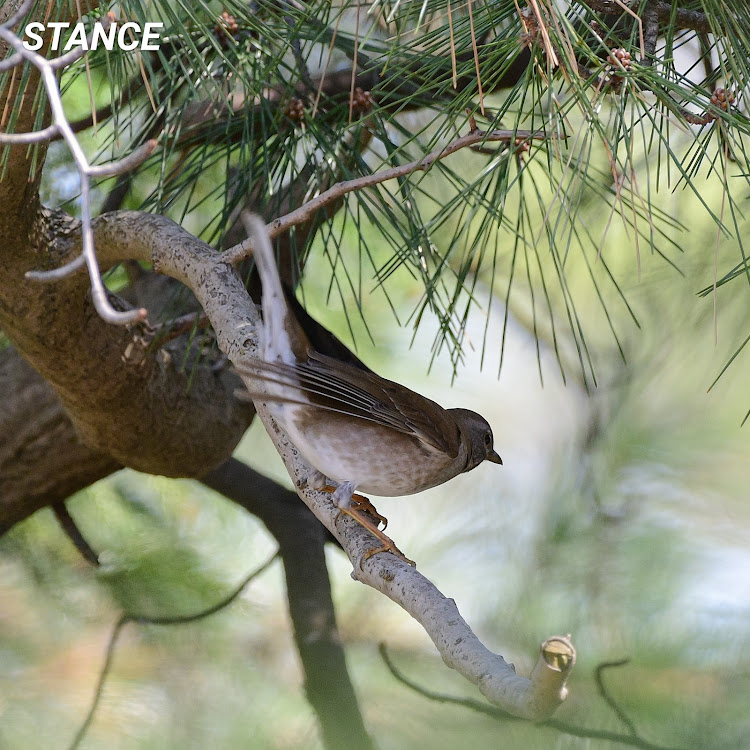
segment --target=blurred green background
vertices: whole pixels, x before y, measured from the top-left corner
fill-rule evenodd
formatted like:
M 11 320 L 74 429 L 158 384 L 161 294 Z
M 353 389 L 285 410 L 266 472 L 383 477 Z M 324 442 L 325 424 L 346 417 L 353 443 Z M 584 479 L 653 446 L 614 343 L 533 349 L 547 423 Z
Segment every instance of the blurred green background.
M 470 353 L 452 388 L 450 364 L 439 359 L 426 376 L 430 336 L 418 336 L 413 346 L 375 294 L 366 307 L 377 344 L 358 347 L 365 362 L 443 403 L 479 409 L 492 423 L 505 467 L 486 466 L 417 497 L 379 501 L 399 545 L 458 607 L 486 644 L 529 673 L 540 641 L 555 633 L 572 633 L 579 652 L 569 699 L 557 716 L 586 726 L 623 730 L 596 692 L 592 672 L 598 662 L 629 657 L 631 663 L 606 674 L 611 691 L 647 739 L 669 746 L 725 748 L 750 747 L 750 582 L 749 429 L 739 427 L 748 399 L 746 368 L 736 362 L 710 394 L 705 391 L 722 365 L 742 317 L 734 304 L 720 310 L 720 344 L 715 345 L 710 301 L 694 297 L 705 270 L 698 264 L 683 278 L 669 270 L 648 268 L 631 281 L 643 330 L 628 335 L 628 366 L 611 363 L 605 381 L 589 395 L 574 381 L 563 387 L 553 357 L 543 354 L 545 385 L 540 386 L 534 343 L 523 328 L 512 324 L 502 375 L 496 378 L 497 355 L 491 349 L 480 372 L 479 351 Z M 249 514 L 194 482 L 166 480 L 124 471 L 76 496 L 69 507 L 105 564 L 96 572 L 81 559 L 46 510 L 17 526 L 0 543 L 0 748 L 65 748 L 89 707 L 111 627 L 123 610 L 158 615 L 187 614 L 217 601 L 274 550 L 271 538 Z M 82 748 L 319 748 L 314 717 L 303 696 L 299 666 L 289 630 L 281 565 L 277 562 L 225 610 L 200 623 L 170 627 L 127 625 L 99 709 Z M 396 682 L 378 656 L 377 643 L 385 640 L 397 664 L 421 684 L 455 695 L 479 695 L 443 665 L 427 638 L 402 610 L 349 578 L 350 567 L 340 551 L 328 551 L 341 630 L 367 722 L 382 748 L 513 747 L 608 747 L 606 742 L 579 739 L 516 723 L 498 724 L 461 708 L 432 704 Z M 259 425 L 253 426 L 236 455 L 288 484 L 282 465 Z M 305 288 L 312 312 L 325 313 L 324 288 Z M 344 315 L 329 309 L 325 321 L 345 336 Z M 417 290 L 405 282 L 396 294 L 406 309 Z M 476 314 L 474 335 L 481 338 L 484 321 Z M 500 331 L 501 315 L 495 312 L 489 330 Z

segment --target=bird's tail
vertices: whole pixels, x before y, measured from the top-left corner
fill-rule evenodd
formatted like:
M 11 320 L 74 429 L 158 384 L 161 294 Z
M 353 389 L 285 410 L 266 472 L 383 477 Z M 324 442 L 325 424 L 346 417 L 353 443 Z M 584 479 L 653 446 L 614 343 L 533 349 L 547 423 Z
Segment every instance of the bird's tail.
M 292 344 L 289 334 L 290 330 L 288 320 L 291 315 L 281 282 L 272 245 L 265 224 L 260 217 L 254 214 L 247 213 L 242 216 L 245 228 L 253 244 L 253 255 L 259 274 L 262 287 L 262 309 L 264 328 L 263 358 L 267 361 L 281 360 L 288 362 L 293 361 Z

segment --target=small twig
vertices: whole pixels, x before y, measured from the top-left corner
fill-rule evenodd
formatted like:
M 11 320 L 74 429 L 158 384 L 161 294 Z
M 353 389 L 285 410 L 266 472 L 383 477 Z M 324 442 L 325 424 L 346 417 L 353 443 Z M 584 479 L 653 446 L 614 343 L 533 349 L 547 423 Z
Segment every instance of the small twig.
M 93 549 L 82 534 L 75 521 L 70 514 L 64 501 L 51 506 L 54 514 L 62 529 L 86 561 L 97 567 L 101 564 L 97 554 Z
M 395 665 L 388 654 L 386 644 L 381 642 L 379 646 L 379 651 L 387 667 L 395 679 L 420 695 L 432 701 L 460 706 L 464 707 L 499 721 L 522 721 L 525 720 L 496 707 L 471 698 L 462 698 L 441 693 L 425 688 L 404 675 Z M 554 719 L 548 719 L 535 725 L 549 728 L 573 736 L 591 739 L 598 739 L 634 747 L 640 750 L 681 750 L 683 749 L 656 745 L 638 736 L 634 729 L 631 734 L 624 734 L 603 730 L 590 729 Z M 615 666 L 615 663 L 601 666 Z
M 381 642 L 378 647 L 381 656 L 387 667 L 395 679 L 411 689 L 415 692 L 430 700 L 441 703 L 446 703 L 463 706 L 496 719 L 505 719 L 516 721 L 522 720 L 508 712 L 496 707 L 471 698 L 460 698 L 436 692 L 423 687 L 409 678 L 397 668 L 391 659 L 385 643 Z
M 477 130 L 474 122 L 471 132 L 461 137 L 421 158 L 409 163 L 338 183 L 293 211 L 272 221 L 267 227 L 270 237 L 273 238 L 299 224 L 310 219 L 317 211 L 348 193 L 364 189 L 392 179 L 397 179 L 415 172 L 429 170 L 433 164 L 463 148 L 480 143 L 501 141 L 505 142 L 547 138 L 543 132 L 537 131 L 496 130 L 487 132 Z M 224 262 L 234 265 L 252 253 L 252 241 L 248 239 L 226 250 L 222 255 Z
M 603 699 L 617 716 L 620 721 L 626 726 L 631 736 L 637 736 L 637 732 L 633 723 L 614 699 L 609 693 L 603 681 L 603 672 L 607 669 L 619 667 L 627 665 L 631 659 L 625 658 L 620 660 L 601 663 L 596 668 L 594 674 L 597 690 Z
M 27 271 L 24 276 L 30 280 L 45 282 L 52 282 L 60 280 L 74 273 L 86 265 L 86 258 L 82 253 L 72 261 L 55 269 L 48 271 Z
M 660 1 L 655 3 L 659 23 L 667 23 L 673 20 L 675 29 L 689 29 L 708 34 L 713 32 L 708 16 L 704 12 L 677 8 L 673 18 L 672 13 L 672 3 Z M 622 3 L 617 0 L 580 0 L 593 11 L 607 15 L 619 15 L 624 12 Z M 627 8 L 627 12 L 632 15 L 633 11 Z
M 0 132 L 0 144 L 8 145 L 41 143 L 45 141 L 52 140 L 59 132 L 58 124 L 53 124 L 41 130 L 24 133 L 8 133 Z
M 128 613 L 123 614 L 116 624 L 110 637 L 106 652 L 105 660 L 96 686 L 93 700 L 88 712 L 68 749 L 76 750 L 84 738 L 93 719 L 101 699 L 105 682 L 111 670 L 116 645 L 122 630 L 130 621 L 140 624 L 159 625 L 163 626 L 190 623 L 207 617 L 223 609 L 233 602 L 250 582 L 268 568 L 278 558 L 278 550 L 264 563 L 248 575 L 232 593 L 216 604 L 206 609 L 191 615 L 164 617 L 153 617 Z
M 93 303 L 99 315 L 107 322 L 119 325 L 128 325 L 146 318 L 146 309 L 118 311 L 111 305 L 104 285 L 95 251 L 93 235 L 90 196 L 92 176 L 111 176 L 132 167 L 152 153 L 156 143 L 151 141 L 126 158 L 108 165 L 91 166 L 75 136 L 63 108 L 56 69 L 70 63 L 72 59 L 70 55 L 65 55 L 55 60 L 49 60 L 37 53 L 24 47 L 20 38 L 9 29 L 21 20 L 31 7 L 32 0 L 27 0 L 14 16 L 0 27 L 0 37 L 14 48 L 22 61 L 27 61 L 39 70 L 42 82 L 46 90 L 56 132 L 60 133 L 66 142 L 79 171 L 82 243 L 82 255 L 70 263 L 52 272 L 30 272 L 26 278 L 50 281 L 60 279 L 86 265 L 90 278 Z M 19 134 L 29 139 L 22 142 L 37 142 L 41 137 L 39 133 Z M 43 132 L 54 135 L 53 131 L 49 128 Z M 115 19 L 111 14 L 109 23 Z
M 100 165 L 89 166 L 87 170 L 87 174 L 92 177 L 110 177 L 129 172 L 144 162 L 154 151 L 159 143 L 155 138 L 147 141 L 127 156 L 119 160 Z

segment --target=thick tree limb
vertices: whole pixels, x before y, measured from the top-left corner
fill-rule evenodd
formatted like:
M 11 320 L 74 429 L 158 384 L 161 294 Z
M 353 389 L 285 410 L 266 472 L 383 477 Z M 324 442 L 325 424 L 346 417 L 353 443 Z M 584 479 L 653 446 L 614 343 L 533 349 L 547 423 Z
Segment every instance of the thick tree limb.
M 43 378 L 11 347 L 0 351 L 0 436 L 0 534 L 41 507 L 61 502 L 77 491 L 121 468 L 117 461 L 104 453 L 91 449 L 82 442 L 58 398 Z
M 45 287 L 25 277 L 27 270 L 60 267 L 80 254 L 81 224 L 62 213 L 40 209 L 37 190 L 45 146 L 39 143 L 40 157 L 30 178 L 27 146 L 11 146 L 0 186 L 0 257 L 3 269 L 0 279 L 0 326 L 24 357 L 55 389 L 81 440 L 101 461 L 101 454 L 108 455 L 101 472 L 106 473 L 121 464 L 151 473 L 175 476 L 200 476 L 229 458 L 253 416 L 252 409 L 233 398 L 240 379 L 225 371 L 218 372 L 205 360 L 199 347 L 176 341 L 157 352 L 148 350 L 142 329 L 112 329 L 94 312 L 88 292 L 89 280 L 81 272 Z M 34 94 L 40 83 L 40 68 L 30 70 L 22 98 L 14 88 L 13 76 L 0 93 L 0 113 L 18 101 L 15 131 L 32 130 L 36 117 L 36 104 L 45 98 Z M 24 500 L 16 493 L 3 500 L 2 523 L 11 522 L 43 499 L 32 487 Z M 49 492 L 49 503 L 65 498 L 78 484 L 62 481 L 70 472 L 63 470 L 54 492 Z M 7 20 L 20 3 L 9 3 L 0 8 L 0 22 Z M 48 73 L 43 57 L 34 58 Z M 57 89 L 54 77 L 47 88 Z
M 323 548 L 325 540 L 333 539 L 296 495 L 232 458 L 205 478 L 204 483 L 239 504 L 262 520 L 278 541 L 286 572 L 290 611 L 297 645 L 304 670 L 307 695 L 318 716 L 327 748 L 370 748 L 371 741 L 365 729 L 346 667 L 344 653 L 337 630 Z M 11 347 L 0 351 L 0 393 L 3 397 L 0 421 L 0 535 L 14 524 L 40 507 L 51 504 L 66 531 L 89 561 L 97 564 L 96 555 L 82 539 L 76 540 L 77 529 L 65 510 L 63 499 L 121 467 L 106 455 L 96 453 L 82 443 L 55 393 L 41 376 Z
M 304 670 L 307 695 L 318 716 L 327 748 L 370 748 L 371 741 L 365 729 L 346 667 L 344 653 L 338 634 L 323 550 L 324 541 L 333 539 L 296 495 L 232 458 L 205 478 L 204 483 L 242 506 L 262 520 L 278 541 L 286 572 L 290 611 L 297 645 Z M 0 352 L 0 392 L 4 397 L 0 420 L 0 497 L 0 535 L 15 522 L 43 505 L 60 500 L 55 506 L 65 521 L 63 498 L 120 468 L 114 461 L 87 448 L 78 438 L 71 422 L 52 389 L 11 347 Z M 90 561 L 95 562 L 95 554 L 89 550 Z M 31 484 L 32 480 L 40 486 L 36 491 Z
M 402 607 L 420 623 L 432 640 L 446 663 L 478 686 L 488 700 L 515 715 L 538 721 L 550 716 L 567 694 L 566 681 L 576 654 L 566 638 L 556 638 L 546 641 L 530 679 L 520 677 L 502 657 L 491 652 L 480 642 L 460 615 L 453 600 L 447 598 L 430 582 L 408 565 L 387 554 L 376 555 L 360 564 L 365 552 L 372 546 L 372 538 L 359 524 L 339 514 L 329 494 L 311 489 L 307 484 L 316 471 L 303 460 L 262 404 L 256 404 L 257 411 L 279 452 L 304 502 L 339 541 L 354 565 L 353 577 L 380 591 Z M 129 257 L 153 262 L 156 269 L 182 281 L 192 289 L 212 323 L 220 347 L 233 361 L 246 363 L 257 354 L 261 332 L 259 313 L 232 267 L 213 249 L 164 217 L 130 212 L 118 212 L 98 217 L 95 224 L 97 248 L 107 261 Z
M 202 356 L 199 345 L 187 346 L 185 339 L 171 342 L 159 351 L 150 351 L 144 328 L 113 328 L 100 319 L 87 299 L 88 277 L 80 272 L 62 281 L 44 285 L 25 279 L 26 270 L 50 265 L 50 257 L 66 259 L 76 254 L 80 243 L 79 224 L 57 212 L 41 211 L 30 237 L 3 235 L 4 271 L 0 280 L 0 325 L 24 356 L 56 390 L 82 440 L 91 448 L 107 454 L 116 462 L 145 472 L 173 476 L 200 476 L 228 458 L 252 419 L 252 409 L 236 400 L 233 393 L 241 381 L 230 373 L 216 370 Z

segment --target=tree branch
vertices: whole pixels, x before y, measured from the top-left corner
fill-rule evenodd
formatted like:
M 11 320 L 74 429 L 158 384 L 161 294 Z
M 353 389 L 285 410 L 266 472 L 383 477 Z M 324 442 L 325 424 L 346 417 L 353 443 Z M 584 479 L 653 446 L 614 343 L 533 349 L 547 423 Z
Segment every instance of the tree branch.
M 62 529 L 74 545 L 85 560 L 91 564 L 98 567 L 100 563 L 98 555 L 88 543 L 70 514 L 64 501 L 52 505 L 52 510 Z
M 263 477 L 235 459 L 230 460 L 204 478 L 204 484 L 223 494 L 261 519 L 276 538 L 285 564 L 290 611 L 296 640 L 306 677 L 306 689 L 311 703 L 318 714 L 327 748 L 370 748 L 371 742 L 366 732 L 346 668 L 344 655 L 337 629 L 323 551 L 324 541 L 333 539 L 296 494 Z M 71 422 L 51 388 L 11 347 L 0 352 L 0 392 L 4 397 L 0 420 L 0 497 L 0 535 L 14 523 L 43 505 L 60 500 L 52 506 L 62 527 L 84 556 L 93 564 L 98 564 L 97 555 L 80 535 L 61 498 L 90 484 L 121 467 L 107 457 L 97 455 L 79 441 Z M 38 492 L 33 489 L 34 481 L 40 485 Z
M 466 147 L 488 142 L 506 142 L 514 141 L 515 145 L 520 145 L 532 139 L 539 139 L 547 137 L 542 133 L 527 131 L 497 130 L 486 132 L 473 128 L 469 133 L 432 152 L 421 158 L 400 166 L 384 169 L 378 172 L 337 183 L 331 187 L 289 213 L 270 222 L 268 226 L 269 237 L 273 238 L 299 224 L 308 221 L 319 211 L 326 206 L 340 200 L 346 194 L 367 188 L 390 180 L 404 177 L 419 171 L 427 172 L 434 163 Z M 249 238 L 225 251 L 224 256 L 226 262 L 232 264 L 237 263 L 252 253 L 252 240 Z
M 339 541 L 354 565 L 353 577 L 389 597 L 419 622 L 433 641 L 445 662 L 475 684 L 491 702 L 516 715 L 536 721 L 549 717 L 567 695 L 566 680 L 575 660 L 575 652 L 568 639 L 555 637 L 543 643 L 538 661 L 529 679 L 520 677 L 502 657 L 491 652 L 480 642 L 460 615 L 453 600 L 447 598 L 430 582 L 409 566 L 390 555 L 380 554 L 362 562 L 365 553 L 372 545 L 372 538 L 361 526 L 346 516 L 341 517 L 329 494 L 309 488 L 308 481 L 316 472 L 301 457 L 262 404 L 256 404 L 257 412 L 286 465 L 300 496 L 317 517 Z M 95 223 L 97 247 L 109 263 L 127 251 L 129 257 L 153 262 L 155 268 L 180 280 L 192 289 L 213 324 L 219 346 L 231 360 L 246 366 L 257 356 L 261 326 L 259 314 L 236 273 L 220 254 L 164 217 L 130 212 L 118 212 L 99 217 Z
M 0 415 L 0 536 L 14 524 L 44 506 L 64 501 L 70 495 L 121 468 L 120 464 L 109 456 L 86 446 L 81 440 L 60 401 L 45 380 L 11 347 L 0 351 L 0 392 L 3 398 Z
M 499 721 L 517 720 L 518 717 L 494 707 L 469 698 L 462 698 L 436 692 L 420 685 L 405 675 L 396 666 L 387 651 L 385 644 L 381 643 L 379 649 L 382 657 L 391 674 L 400 682 L 415 692 L 432 701 L 460 706 L 464 707 Z M 539 723 L 538 726 L 550 728 L 561 733 L 577 737 L 592 739 L 599 739 L 614 743 L 626 745 L 643 750 L 683 750 L 654 744 L 639 736 L 633 727 L 628 728 L 632 730 L 627 735 L 605 730 L 592 729 L 556 719 L 550 719 Z
M 64 266 L 79 256 L 81 245 L 88 246 L 87 257 L 95 287 L 106 296 L 86 222 L 75 221 L 63 213 L 39 208 L 37 184 L 46 144 L 38 144 L 41 155 L 30 180 L 25 146 L 11 146 L 0 186 L 0 246 L 3 268 L 0 278 L 0 326 L 31 365 L 52 385 L 72 420 L 77 443 L 85 443 L 81 458 L 92 459 L 96 470 L 63 468 L 45 502 L 54 503 L 80 488 L 80 476 L 105 475 L 123 464 L 150 473 L 174 476 L 200 476 L 228 458 L 253 417 L 253 410 L 233 397 L 240 380 L 229 372 L 216 372 L 199 347 L 182 338 L 157 351 L 149 348 L 141 329 L 111 328 L 95 313 L 87 296 L 89 282 L 80 272 L 45 288 L 25 278 L 27 270 Z M 24 475 L 30 466 L 19 465 L 1 480 L 15 490 L 1 499 L 0 524 L 7 525 L 44 504 L 45 493 Z M 31 130 L 37 117 L 32 103 L 44 100 L 34 92 L 43 72 L 53 108 L 61 106 L 54 72 L 39 55 L 26 80 L 15 128 Z M 87 179 L 99 169 L 88 165 L 72 132 L 66 139 Z M 0 110 L 17 95 L 9 83 L 0 94 Z M 83 217 L 91 215 L 88 199 L 82 199 Z M 0 12 L 0 20 L 6 20 L 11 8 L 6 4 Z M 56 113 L 57 124 L 65 123 L 65 113 Z M 150 144 L 135 157 L 141 159 L 154 143 Z M 116 168 L 127 168 L 131 157 Z M 107 308 L 120 302 L 106 300 Z M 132 313 L 125 305 L 118 312 Z
M 278 541 L 286 572 L 290 611 L 296 640 L 306 677 L 306 689 L 311 703 L 318 714 L 327 748 L 370 748 L 371 741 L 366 732 L 346 668 L 344 655 L 337 629 L 323 551 L 324 541 L 333 539 L 296 494 L 263 477 L 235 459 L 230 460 L 204 478 L 204 484 L 223 494 L 261 519 Z M 60 500 L 52 507 L 66 532 L 89 562 L 97 565 L 96 555 L 80 535 L 62 499 L 121 467 L 106 456 L 97 454 L 81 443 L 70 420 L 52 389 L 11 347 L 0 351 L 0 391 L 4 398 L 0 421 L 0 486 L 0 536 L 16 522 L 40 507 Z
M 653 8 L 660 23 L 671 23 L 674 17 L 674 28 L 679 29 L 689 29 L 704 33 L 712 33 L 712 28 L 708 17 L 704 12 L 690 10 L 683 8 L 678 8 L 673 12 L 672 4 L 665 2 L 654 2 Z M 579 0 L 580 3 L 585 5 L 592 10 L 603 15 L 620 15 L 624 12 L 622 5 L 615 0 Z

